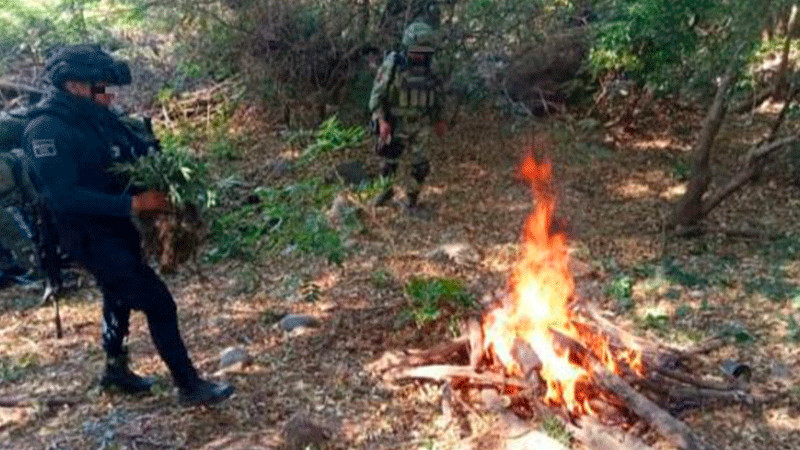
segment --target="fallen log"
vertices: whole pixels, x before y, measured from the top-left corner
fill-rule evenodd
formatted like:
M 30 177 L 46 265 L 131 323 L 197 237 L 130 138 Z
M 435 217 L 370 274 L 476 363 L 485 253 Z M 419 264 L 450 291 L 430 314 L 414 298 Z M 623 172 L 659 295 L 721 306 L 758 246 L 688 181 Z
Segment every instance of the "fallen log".
M 680 449 L 695 450 L 708 450 L 714 448 L 702 442 L 691 430 L 687 425 L 672 416 L 654 402 L 634 389 L 623 379 L 609 370 L 595 355 L 590 352 L 580 343 L 553 329 L 549 330 L 562 345 L 568 345 L 573 349 L 577 350 L 588 364 L 593 379 L 604 389 L 620 397 L 629 410 L 652 426 L 664 437 Z

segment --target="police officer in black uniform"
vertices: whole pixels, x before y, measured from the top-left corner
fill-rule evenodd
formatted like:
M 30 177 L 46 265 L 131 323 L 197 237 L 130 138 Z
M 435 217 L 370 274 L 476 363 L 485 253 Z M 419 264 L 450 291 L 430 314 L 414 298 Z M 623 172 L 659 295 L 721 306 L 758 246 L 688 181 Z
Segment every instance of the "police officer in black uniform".
M 231 396 L 234 390 L 232 385 L 201 380 L 189 357 L 178 328 L 176 304 L 166 286 L 145 261 L 141 252 L 139 233 L 131 219 L 133 215 L 166 212 L 170 207 L 166 195 L 157 191 L 127 192 L 125 181 L 109 171 L 111 164 L 131 160 L 152 150 L 125 128 L 109 107 L 113 95 L 105 91 L 108 86 L 130 84 L 131 78 L 127 64 L 116 60 L 95 45 L 77 45 L 61 47 L 47 59 L 45 71 L 50 86 L 45 96 L 34 108 L 24 135 L 25 151 L 31 165 L 33 178 L 53 215 L 61 248 L 94 276 L 103 294 L 103 346 L 108 358 L 101 383 L 105 387 L 116 387 L 127 393 L 148 392 L 153 380 L 139 376 L 129 370 L 127 351 L 123 342 L 128 333 L 130 310 L 144 311 L 152 339 L 161 357 L 169 368 L 179 391 L 179 402 L 189 405 L 208 405 L 217 403 Z

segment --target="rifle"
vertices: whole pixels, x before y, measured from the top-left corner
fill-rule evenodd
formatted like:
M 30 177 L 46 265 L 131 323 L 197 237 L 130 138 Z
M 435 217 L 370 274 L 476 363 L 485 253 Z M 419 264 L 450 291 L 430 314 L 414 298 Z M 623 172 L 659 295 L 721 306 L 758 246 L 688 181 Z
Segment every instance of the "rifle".
M 42 299 L 43 306 L 53 301 L 55 308 L 55 319 L 57 338 L 63 338 L 63 333 L 60 315 L 59 300 L 63 285 L 63 280 L 61 270 L 61 257 L 58 252 L 57 241 L 57 236 L 50 211 L 42 202 L 37 202 L 35 206 L 36 230 L 38 246 L 37 256 L 38 255 L 40 267 L 44 270 L 46 277 L 46 284 Z
M 55 306 L 55 319 L 57 338 L 63 338 L 63 332 L 60 315 L 59 301 L 59 295 L 63 285 L 63 280 L 61 272 L 61 258 L 58 251 L 58 240 L 53 219 L 50 211 L 45 205 L 36 188 L 35 183 L 30 174 L 26 159 L 20 150 L 16 149 L 11 151 L 16 157 L 16 163 L 12 168 L 16 181 L 19 185 L 24 205 L 27 210 L 28 217 L 33 218 L 34 224 L 32 228 L 33 240 L 36 246 L 37 262 L 46 275 L 46 284 L 41 304 L 45 305 L 53 301 Z

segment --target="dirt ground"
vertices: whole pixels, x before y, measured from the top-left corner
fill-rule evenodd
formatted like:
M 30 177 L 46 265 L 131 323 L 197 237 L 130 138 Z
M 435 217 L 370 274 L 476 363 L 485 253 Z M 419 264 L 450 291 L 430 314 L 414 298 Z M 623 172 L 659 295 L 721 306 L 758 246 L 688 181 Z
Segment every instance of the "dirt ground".
M 710 234 L 688 239 L 666 238 L 661 231 L 668 205 L 678 196 L 699 116 L 667 108 L 625 128 L 576 119 L 541 120 L 513 128 L 493 111 L 464 112 L 437 149 L 425 201 L 433 213 L 430 221 L 407 216 L 399 206 L 366 210 L 367 231 L 348 242 L 351 252 L 340 266 L 282 255 L 264 263 L 230 261 L 193 270 L 186 266 L 166 279 L 177 301 L 183 334 L 195 362 L 206 376 L 229 381 L 237 388 L 234 398 L 211 409 L 179 407 L 165 367 L 156 354 L 141 313 L 132 317 L 130 344 L 135 370 L 161 378 L 153 395 L 135 398 L 100 391 L 97 381 L 104 359 L 100 344 L 100 296 L 89 280 L 61 303 L 65 337 L 56 339 L 52 307 L 36 307 L 39 292 L 16 287 L 0 290 L 0 399 L 18 395 L 33 400 L 18 407 L 0 407 L 0 448 L 250 449 L 288 447 L 285 430 L 303 428 L 305 419 L 323 426 L 329 433 L 321 448 L 345 449 L 492 448 L 503 446 L 498 417 L 476 405 L 449 419 L 441 412 L 442 388 L 426 382 L 389 387 L 367 370 L 367 365 L 388 350 L 429 347 L 453 336 L 454 330 L 446 318 L 422 329 L 399 319 L 407 303 L 402 285 L 412 276 L 444 276 L 461 279 L 479 300 L 503 287 L 515 257 L 521 227 L 532 206 L 529 188 L 515 178 L 515 167 L 530 144 L 551 157 L 559 195 L 559 215 L 569 220 L 572 253 L 592 270 L 576 281 L 618 324 L 650 339 L 681 346 L 729 329 L 735 339 L 700 363 L 701 374 L 720 375 L 719 363 L 733 358 L 753 368 L 752 389 L 768 400 L 755 405 L 702 405 L 688 410 L 680 417 L 708 442 L 725 449 L 787 449 L 800 447 L 800 362 L 793 318 L 800 303 L 800 188 L 792 184 L 789 164 L 780 158 L 759 181 L 723 203 L 709 218 Z M 767 128 L 761 115 L 747 115 L 725 127 L 714 160 L 716 180 L 723 180 L 735 171 L 738 155 Z M 287 334 L 274 325 L 275 317 L 288 312 L 315 315 L 321 326 Z M 228 347 L 243 347 L 254 359 L 248 366 L 218 374 L 219 354 Z M 449 243 L 466 243 L 478 257 L 458 262 L 429 256 L 432 250 Z M 242 163 L 251 169 L 284 151 L 272 138 Z M 631 281 L 625 305 L 612 292 L 621 279 Z M 742 238 L 723 231 L 744 229 L 769 232 Z M 669 448 L 655 433 L 643 437 L 657 448 Z M 55 397 L 72 399 L 67 405 L 48 406 L 44 400 Z M 663 272 L 661 261 L 670 261 L 672 272 Z

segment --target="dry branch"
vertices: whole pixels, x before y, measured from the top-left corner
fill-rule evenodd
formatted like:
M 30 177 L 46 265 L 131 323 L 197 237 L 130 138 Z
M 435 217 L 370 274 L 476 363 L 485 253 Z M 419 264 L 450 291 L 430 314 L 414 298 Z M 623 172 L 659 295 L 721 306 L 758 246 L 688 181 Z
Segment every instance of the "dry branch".
M 750 180 L 758 171 L 758 166 L 757 161 L 782 148 L 800 141 L 800 135 L 794 135 L 761 145 L 748 151 L 746 167 L 734 176 L 725 186 L 715 193 L 710 195 L 702 203 L 700 210 L 701 217 L 706 215 L 723 200 Z
M 528 390 L 533 390 L 533 387 L 526 382 L 516 378 L 509 378 L 499 374 L 491 372 L 486 372 L 478 373 L 470 367 L 466 366 L 444 365 L 426 365 L 428 366 L 413 367 L 400 370 L 393 378 L 398 379 L 428 379 L 438 381 L 446 381 L 461 378 L 468 379 L 477 384 L 487 384 L 495 386 L 513 386 Z
M 0 90 L 7 91 L 19 92 L 39 94 L 43 94 L 42 90 L 38 88 L 24 84 L 11 81 L 4 80 L 0 80 Z
M 595 359 L 592 365 L 595 380 L 604 388 L 619 396 L 631 410 L 635 414 L 649 423 L 664 437 L 680 449 L 702 450 L 714 448 L 702 442 L 691 430 L 687 425 L 672 416 L 649 399 L 635 390 L 627 383 L 604 367 L 601 362 Z
M 721 391 L 729 391 L 736 390 L 738 386 L 731 383 L 699 378 L 683 372 L 662 367 L 658 367 L 654 370 L 659 374 L 665 377 L 669 378 L 702 388 Z
M 706 387 L 699 387 L 693 384 L 683 385 L 675 385 L 668 379 L 656 374 L 651 377 L 647 385 L 649 389 L 667 396 L 672 399 L 701 400 L 715 400 L 733 403 L 740 403 L 753 404 L 754 400 L 753 396 L 742 390 L 737 388 L 733 388 L 726 390 L 715 389 Z
M 702 341 L 686 349 L 673 349 L 681 359 L 690 359 L 698 355 L 709 353 L 722 347 L 728 344 L 728 339 L 720 336 L 713 336 Z
M 735 114 L 743 114 L 749 112 L 758 106 L 772 96 L 774 90 L 771 86 L 763 89 L 759 92 L 742 101 L 731 109 Z
M 0 407 L 12 408 L 15 407 L 30 407 L 39 405 L 43 405 L 49 408 L 59 407 L 66 405 L 71 406 L 80 403 L 83 399 L 76 397 L 60 397 L 56 396 L 52 397 L 45 397 L 41 398 L 25 396 L 8 396 L 6 397 L 0 397 Z
M 466 328 L 468 341 L 469 341 L 469 351 L 470 367 L 477 368 L 479 362 L 482 356 L 483 348 L 483 334 L 480 323 L 476 318 L 470 318 L 467 322 Z

